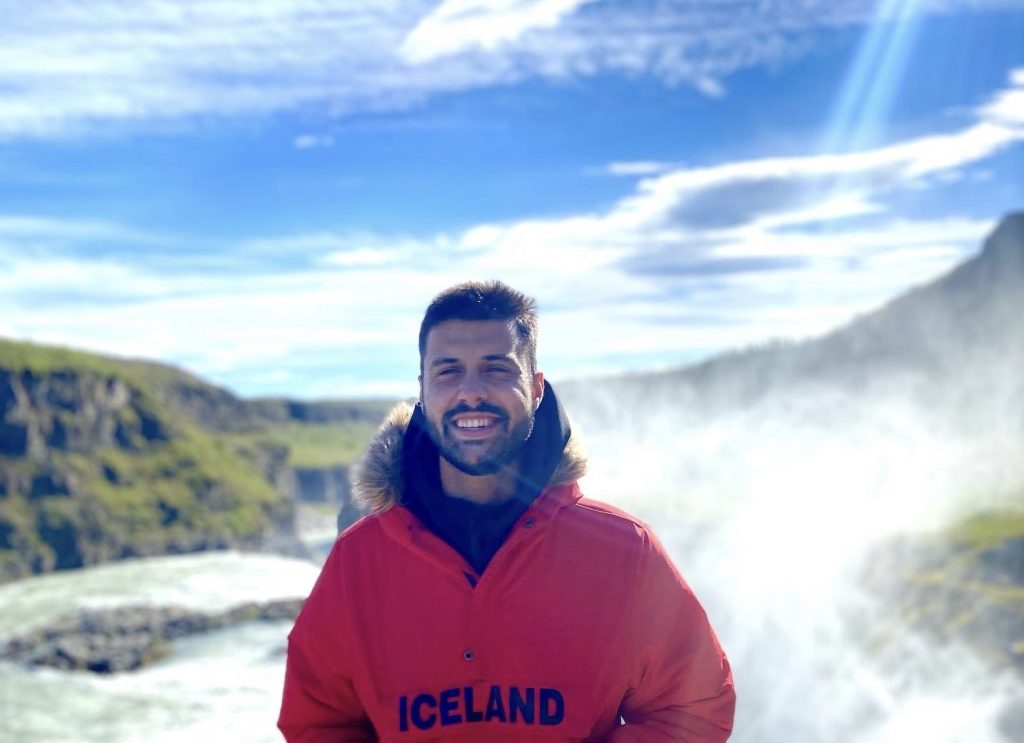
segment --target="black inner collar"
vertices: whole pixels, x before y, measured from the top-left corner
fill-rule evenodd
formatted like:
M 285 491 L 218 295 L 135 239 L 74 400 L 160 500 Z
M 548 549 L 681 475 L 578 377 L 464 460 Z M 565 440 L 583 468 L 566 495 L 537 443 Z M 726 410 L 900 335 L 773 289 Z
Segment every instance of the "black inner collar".
M 481 574 L 508 536 L 514 524 L 541 492 L 561 460 L 570 432 L 569 422 L 550 385 L 545 382 L 544 394 L 535 416 L 533 432 L 524 445 L 520 456 L 516 491 L 513 497 L 496 504 L 482 504 L 446 495 L 441 486 L 439 459 L 440 453 L 425 428 L 426 423 L 421 406 L 417 405 L 403 439 L 402 455 L 403 505 L 408 508 L 425 526 L 453 547 Z

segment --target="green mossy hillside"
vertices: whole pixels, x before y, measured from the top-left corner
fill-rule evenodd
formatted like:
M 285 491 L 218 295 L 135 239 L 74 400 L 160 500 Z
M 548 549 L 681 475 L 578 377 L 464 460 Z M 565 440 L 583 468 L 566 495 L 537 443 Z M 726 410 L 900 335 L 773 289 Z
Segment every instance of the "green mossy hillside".
M 377 423 L 369 420 L 355 420 L 346 424 L 288 422 L 283 424 L 261 427 L 249 431 L 226 434 L 224 438 L 242 452 L 282 448 L 288 450 L 288 462 L 292 467 L 324 469 L 348 466 L 358 459 L 372 434 L 376 431 Z
M 297 493 L 286 474 L 295 468 L 342 470 L 357 457 L 389 403 L 376 401 L 308 403 L 279 400 L 244 400 L 173 367 L 0 339 L 0 581 L 51 570 L 83 566 L 126 557 L 234 547 L 301 551 L 294 524 Z
M 969 515 L 939 534 L 903 540 L 889 545 L 877 555 L 869 583 L 882 593 L 890 610 L 885 625 L 885 637 L 897 639 L 905 636 L 907 630 L 923 632 L 944 643 L 955 642 L 969 646 L 993 667 L 1012 669 L 1024 677 L 1024 492 L 1022 488 L 1017 506 Z

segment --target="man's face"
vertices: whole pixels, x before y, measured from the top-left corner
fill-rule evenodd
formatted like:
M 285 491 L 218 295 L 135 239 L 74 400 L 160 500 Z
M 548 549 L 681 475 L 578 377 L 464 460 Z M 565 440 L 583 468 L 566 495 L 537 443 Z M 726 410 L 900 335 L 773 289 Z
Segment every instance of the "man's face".
M 539 372 L 531 374 L 527 358 L 510 323 L 503 321 L 473 321 L 449 320 L 436 325 L 427 336 L 420 382 L 420 397 L 431 436 L 444 458 L 461 471 L 471 475 L 492 475 L 513 459 L 532 432 L 534 414 L 543 392 L 543 375 Z

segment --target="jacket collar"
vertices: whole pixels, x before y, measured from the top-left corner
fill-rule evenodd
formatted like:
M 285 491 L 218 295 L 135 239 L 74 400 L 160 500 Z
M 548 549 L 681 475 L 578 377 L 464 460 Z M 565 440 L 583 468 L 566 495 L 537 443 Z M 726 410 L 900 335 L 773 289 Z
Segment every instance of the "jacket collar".
M 404 486 L 402 474 L 403 445 L 415 408 L 407 403 L 399 403 L 390 411 L 353 474 L 353 502 L 365 512 L 381 512 L 402 501 Z M 586 468 L 586 460 L 579 436 L 572 431 L 562 451 L 561 458 L 547 482 L 548 486 L 572 483 L 584 475 Z M 550 386 L 546 385 L 544 402 L 557 404 Z

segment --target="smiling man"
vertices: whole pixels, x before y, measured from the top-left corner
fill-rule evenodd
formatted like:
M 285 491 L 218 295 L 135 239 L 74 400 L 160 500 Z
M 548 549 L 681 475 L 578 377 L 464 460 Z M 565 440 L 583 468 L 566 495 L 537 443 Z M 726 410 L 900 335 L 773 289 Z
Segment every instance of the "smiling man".
M 420 397 L 415 409 L 403 404 L 392 411 L 368 450 L 354 483 L 354 494 L 370 513 L 339 537 L 289 637 L 287 669 L 279 727 L 290 742 L 439 740 L 660 742 L 713 743 L 729 738 L 735 701 L 730 668 L 702 608 L 647 525 L 620 510 L 582 497 L 578 484 L 586 463 L 567 417 L 536 363 L 537 318 L 534 301 L 499 282 L 471 282 L 446 289 L 427 308 L 420 330 Z

